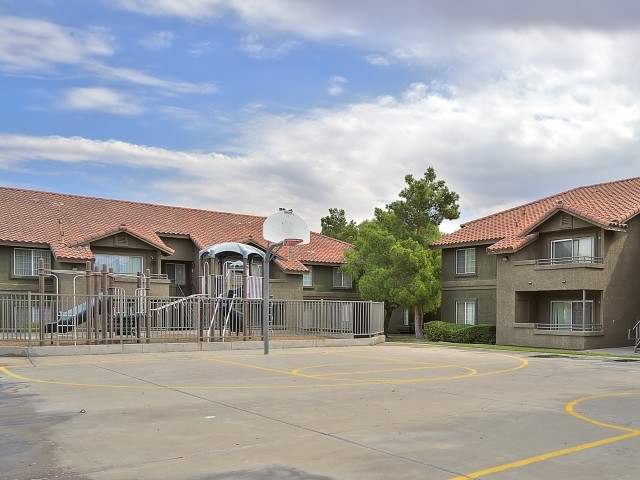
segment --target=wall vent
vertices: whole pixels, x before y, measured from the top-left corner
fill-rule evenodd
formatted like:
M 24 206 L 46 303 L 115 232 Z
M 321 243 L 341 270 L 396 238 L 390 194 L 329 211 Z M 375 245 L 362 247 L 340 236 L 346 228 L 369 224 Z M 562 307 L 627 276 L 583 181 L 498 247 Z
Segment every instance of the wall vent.
M 125 233 L 119 233 L 115 235 L 115 246 L 125 247 L 128 246 L 128 235 Z
M 561 218 L 561 223 L 560 227 L 564 229 L 569 229 L 573 228 L 573 218 L 571 215 L 562 213 Z

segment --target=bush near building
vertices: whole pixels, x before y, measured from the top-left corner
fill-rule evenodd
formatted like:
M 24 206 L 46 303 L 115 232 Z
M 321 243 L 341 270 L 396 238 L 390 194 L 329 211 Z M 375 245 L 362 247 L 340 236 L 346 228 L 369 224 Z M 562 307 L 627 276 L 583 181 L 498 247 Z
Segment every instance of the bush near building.
M 454 324 L 449 322 L 437 321 L 432 321 L 424 324 L 423 328 L 426 338 L 431 341 L 440 341 L 458 343 L 491 344 L 496 344 L 496 326 L 487 324 L 471 325 Z

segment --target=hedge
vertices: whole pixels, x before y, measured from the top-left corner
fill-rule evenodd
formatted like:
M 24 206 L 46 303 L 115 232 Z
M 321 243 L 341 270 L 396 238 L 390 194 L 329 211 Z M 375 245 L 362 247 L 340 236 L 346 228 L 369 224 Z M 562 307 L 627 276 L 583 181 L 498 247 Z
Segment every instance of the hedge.
M 459 343 L 495 344 L 496 340 L 496 326 L 487 324 L 471 325 L 454 324 L 449 322 L 437 321 L 432 321 L 424 324 L 423 328 L 426 338 L 430 341 L 441 341 Z

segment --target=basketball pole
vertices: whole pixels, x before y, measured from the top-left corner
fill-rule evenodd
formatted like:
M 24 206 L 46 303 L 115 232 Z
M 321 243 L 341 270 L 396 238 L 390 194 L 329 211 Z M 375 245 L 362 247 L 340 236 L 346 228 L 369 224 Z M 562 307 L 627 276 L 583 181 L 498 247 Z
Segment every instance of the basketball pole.
M 263 317 L 262 321 L 263 331 L 264 355 L 269 355 L 269 304 L 270 300 L 269 289 L 269 273 L 271 257 L 273 250 L 284 245 L 284 241 L 285 240 L 268 245 L 265 254 L 265 262 L 263 276 Z

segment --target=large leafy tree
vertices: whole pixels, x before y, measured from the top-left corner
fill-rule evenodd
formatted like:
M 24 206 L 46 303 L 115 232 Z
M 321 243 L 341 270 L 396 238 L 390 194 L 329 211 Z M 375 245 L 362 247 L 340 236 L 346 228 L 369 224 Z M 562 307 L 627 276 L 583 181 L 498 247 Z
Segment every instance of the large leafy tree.
M 347 221 L 345 210 L 336 208 L 329 208 L 329 215 L 321 218 L 321 233 L 330 237 L 345 241 L 349 243 L 353 243 L 358 233 L 358 228 L 355 220 Z
M 414 310 L 415 333 L 418 338 L 423 338 L 422 322 L 423 312 L 436 310 L 440 304 L 440 252 L 428 248 L 429 244 L 440 236 L 439 225 L 445 219 L 455 219 L 459 217 L 458 195 L 448 189 L 444 181 L 437 179 L 434 169 L 429 167 L 423 178 L 415 179 L 411 174 L 404 177 L 407 185 L 400 193 L 398 200 L 391 203 L 384 209 L 375 209 L 375 219 L 361 223 L 355 242 L 355 250 L 347 253 L 347 265 L 343 267 L 358 277 L 358 288 L 363 299 L 384 301 L 385 311 L 384 329 L 387 334 L 392 311 L 399 306 Z

